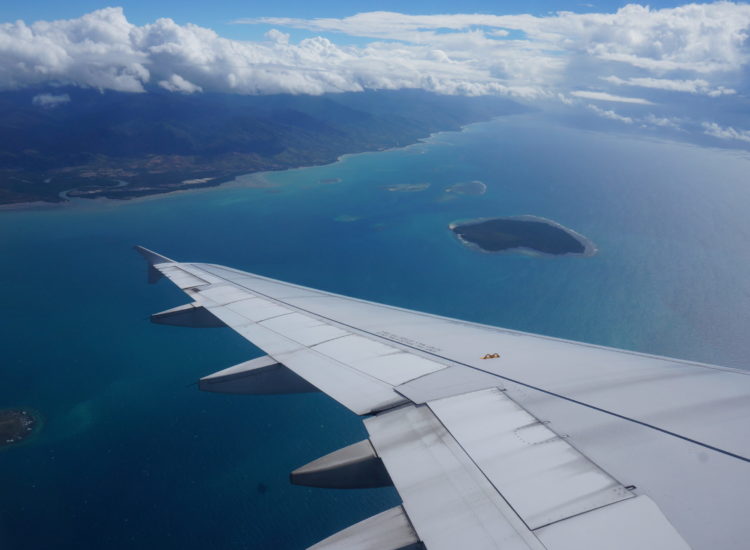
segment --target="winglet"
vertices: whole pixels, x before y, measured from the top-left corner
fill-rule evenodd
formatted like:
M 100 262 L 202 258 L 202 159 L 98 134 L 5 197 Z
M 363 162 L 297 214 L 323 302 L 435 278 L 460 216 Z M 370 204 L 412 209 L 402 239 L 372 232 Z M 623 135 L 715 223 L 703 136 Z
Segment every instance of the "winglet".
M 145 258 L 149 265 L 148 272 L 148 280 L 149 284 L 153 284 L 163 277 L 160 271 L 157 270 L 153 265 L 164 263 L 171 263 L 175 261 L 141 246 L 135 245 L 134 249 Z
M 142 255 L 148 262 L 152 266 L 156 264 L 163 263 L 170 263 L 175 261 L 170 259 L 144 247 L 137 245 L 133 248 Z

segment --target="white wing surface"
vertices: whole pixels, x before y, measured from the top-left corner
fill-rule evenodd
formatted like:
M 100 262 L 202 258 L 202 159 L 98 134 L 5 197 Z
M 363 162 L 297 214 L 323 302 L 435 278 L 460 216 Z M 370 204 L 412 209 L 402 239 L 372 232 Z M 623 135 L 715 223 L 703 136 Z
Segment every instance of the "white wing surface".
M 628 352 L 501 329 L 368 302 L 295 285 L 217 265 L 177 262 L 138 247 L 150 263 L 150 280 L 163 274 L 190 296 L 192 303 L 152 316 L 153 322 L 196 327 L 227 325 L 268 354 L 201 379 L 200 389 L 233 393 L 279 393 L 321 390 L 364 419 L 370 438 L 306 465 L 291 475 L 294 483 L 327 487 L 372 487 L 393 483 L 404 504 L 351 527 L 314 546 L 319 549 L 485 549 L 611 549 L 746 548 L 750 537 L 748 521 L 750 478 L 750 376 L 741 371 Z

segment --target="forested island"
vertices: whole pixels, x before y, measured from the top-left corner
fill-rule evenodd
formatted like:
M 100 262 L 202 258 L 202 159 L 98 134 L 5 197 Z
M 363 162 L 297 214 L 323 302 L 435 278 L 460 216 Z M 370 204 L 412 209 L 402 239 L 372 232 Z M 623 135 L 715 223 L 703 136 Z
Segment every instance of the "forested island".
M 596 248 L 590 240 L 570 229 L 550 220 L 533 216 L 520 216 L 517 217 L 484 219 L 450 223 L 449 228 L 463 244 L 484 252 L 500 252 L 518 250 L 547 255 L 570 255 L 591 256 L 596 252 Z
M 34 433 L 38 426 L 39 422 L 38 418 L 30 411 L 16 408 L 0 410 L 0 448 L 21 442 L 29 437 Z
M 217 185 L 247 173 L 330 163 L 342 155 L 405 146 L 438 131 L 455 130 L 467 124 L 528 110 L 508 98 L 447 96 L 416 90 L 368 91 L 315 96 L 286 94 L 261 96 L 210 93 L 178 94 L 155 89 L 142 94 L 60 87 L 53 90 L 56 95 L 65 94 L 69 101 L 53 107 L 41 107 L 31 100 L 44 89 L 0 92 L 0 205 L 36 201 L 58 202 L 74 198 L 126 198 Z

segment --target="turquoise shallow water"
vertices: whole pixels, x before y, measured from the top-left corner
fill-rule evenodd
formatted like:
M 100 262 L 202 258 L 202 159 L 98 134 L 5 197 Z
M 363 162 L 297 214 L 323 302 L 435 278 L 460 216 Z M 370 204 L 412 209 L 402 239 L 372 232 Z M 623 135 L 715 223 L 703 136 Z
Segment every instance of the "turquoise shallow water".
M 299 548 L 399 502 L 393 490 L 345 491 L 307 489 L 288 485 L 287 472 L 325 453 L 366 436 L 359 419 L 321 395 L 251 397 L 204 394 L 189 385 L 200 376 L 260 354 L 228 329 L 193 330 L 150 325 L 148 314 L 185 302 L 184 295 L 168 283 L 146 286 L 144 263 L 130 248 L 136 242 L 178 259 L 214 262 L 362 298 L 521 330 L 743 368 L 750 351 L 745 327 L 750 326 L 750 185 L 750 157 L 744 154 L 567 129 L 533 114 L 470 126 L 463 132 L 442 134 L 405 149 L 347 157 L 337 164 L 264 175 L 268 189 L 239 185 L 124 203 L 77 203 L 69 207 L 0 212 L 2 366 L 0 370 L 0 406 L 30 406 L 47 417 L 43 432 L 30 444 L 0 452 L 0 548 Z M 481 254 L 459 244 L 447 227 L 454 220 L 527 214 L 550 218 L 589 237 L 600 250 L 594 257 L 539 258 L 516 254 Z M 479 179 L 489 187 L 484 196 L 457 196 L 444 191 L 450 184 Z M 389 192 L 385 185 L 431 183 L 421 192 Z

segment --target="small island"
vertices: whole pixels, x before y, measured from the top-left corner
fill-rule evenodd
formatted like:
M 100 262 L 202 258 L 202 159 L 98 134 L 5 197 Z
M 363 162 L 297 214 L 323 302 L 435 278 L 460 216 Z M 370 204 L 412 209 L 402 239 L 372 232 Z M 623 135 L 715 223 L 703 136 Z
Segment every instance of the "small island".
M 431 184 L 429 183 L 418 183 L 414 184 L 397 184 L 386 186 L 385 189 L 390 192 L 418 192 L 423 191 L 429 188 Z
M 596 248 L 590 240 L 570 229 L 550 220 L 534 216 L 519 216 L 517 217 L 497 218 L 473 220 L 450 223 L 449 228 L 461 242 L 471 248 L 486 252 L 497 252 L 516 251 L 542 255 L 567 255 L 590 256 L 596 253 Z
M 461 195 L 473 195 L 475 196 L 482 195 L 486 192 L 487 188 L 486 184 L 477 180 L 466 182 L 460 182 L 452 185 L 445 189 L 445 193 L 453 193 Z
M 32 435 L 38 427 L 39 421 L 36 415 L 29 411 L 23 409 L 13 408 L 0 410 L 0 448 L 22 442 Z

